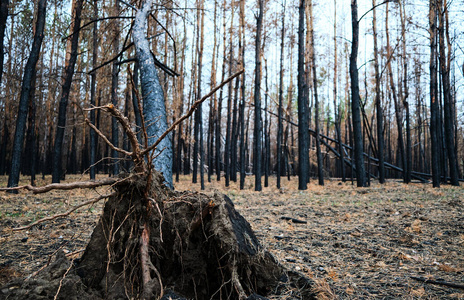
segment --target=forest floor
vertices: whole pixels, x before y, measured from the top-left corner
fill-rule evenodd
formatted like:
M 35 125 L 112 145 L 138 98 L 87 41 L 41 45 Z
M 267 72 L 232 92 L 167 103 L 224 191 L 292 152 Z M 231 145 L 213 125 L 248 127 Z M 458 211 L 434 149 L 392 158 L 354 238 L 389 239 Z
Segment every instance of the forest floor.
M 223 182 L 206 183 L 206 193 L 225 193 L 233 200 L 237 209 L 249 222 L 264 246 L 287 268 L 301 273 L 315 280 L 320 299 L 464 299 L 464 193 L 464 188 L 447 186 L 434 190 L 430 184 L 413 183 L 408 185 L 392 180 L 383 185 L 375 183 L 366 188 L 357 188 L 349 182 L 343 183 L 338 180 L 327 180 L 324 187 L 318 186 L 314 179 L 305 191 L 297 191 L 297 179 L 288 180 L 283 177 L 281 190 L 275 189 L 275 176 L 269 180 L 272 187 L 264 188 L 262 192 L 253 192 L 254 178 L 248 177 L 245 191 L 240 191 L 236 182 L 225 188 Z M 90 208 L 83 208 L 70 216 L 39 225 L 26 231 L 10 232 L 10 228 L 25 225 L 40 218 L 65 211 L 72 206 L 105 192 L 104 188 L 97 190 L 55 191 L 37 196 L 23 190 L 17 195 L 0 193 L 0 286 L 12 278 L 32 274 L 49 261 L 57 250 L 61 249 L 71 257 L 78 257 L 83 250 L 98 219 L 103 203 Z M 190 184 L 191 178 L 182 177 L 175 189 L 200 191 L 200 184 Z M 462 288 L 456 288 L 417 281 L 411 277 L 459 284 Z M 7 177 L 1 176 L 0 186 L 6 186 Z M 69 176 L 68 180 L 79 180 L 79 176 Z M 42 185 L 51 180 L 47 178 L 37 184 Z

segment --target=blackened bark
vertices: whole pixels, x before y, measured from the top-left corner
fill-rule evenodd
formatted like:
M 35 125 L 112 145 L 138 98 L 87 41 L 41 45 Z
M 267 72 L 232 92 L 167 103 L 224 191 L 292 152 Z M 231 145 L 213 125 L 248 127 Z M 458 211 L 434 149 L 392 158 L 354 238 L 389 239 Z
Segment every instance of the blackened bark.
M 245 105 L 246 101 L 245 88 L 245 84 L 246 74 L 243 72 L 241 82 L 241 96 L 239 108 L 240 140 L 240 189 L 244 189 L 245 180 L 246 176 L 246 157 L 245 134 Z M 240 6 L 241 33 L 239 41 L 239 49 L 241 49 L 241 60 L 242 68 L 245 69 L 245 12 L 244 1 L 241 1 Z
M 430 115 L 431 151 L 432 179 L 433 187 L 440 187 L 440 177 L 441 173 L 440 168 L 440 153 L 438 132 L 439 121 L 438 123 L 439 115 L 439 108 L 437 74 L 437 8 L 438 10 L 436 0 L 430 0 L 429 7 L 430 44 L 431 55 L 430 59 Z
M 31 185 L 35 185 L 36 170 L 37 144 L 37 140 L 36 124 L 36 104 L 35 93 L 36 81 L 36 77 L 34 74 L 32 81 L 30 93 L 28 113 L 28 123 L 27 130 L 25 155 L 24 165 L 28 167 L 25 169 L 25 173 L 31 175 L 30 181 Z
M 457 162 L 455 151 L 455 143 L 454 138 L 455 134 L 453 121 L 454 119 L 452 105 L 453 107 L 453 102 L 451 94 L 450 75 L 449 63 L 450 59 L 448 52 L 448 63 L 445 51 L 446 50 L 445 39 L 445 18 L 446 0 L 443 4 L 443 0 L 438 0 L 439 9 L 439 13 L 438 17 L 439 21 L 438 31 L 439 37 L 439 54 L 440 70 L 442 75 L 443 97 L 444 123 L 444 136 L 446 147 L 449 166 L 450 179 L 450 183 L 455 186 L 459 186 Z
M 95 168 L 96 158 L 97 138 L 94 130 L 90 130 L 90 179 L 94 180 L 96 177 L 96 166 Z M 94 70 L 97 66 L 98 50 L 98 28 L 97 23 L 99 22 L 94 22 L 93 26 L 92 47 L 92 67 Z M 90 99 L 91 106 L 96 106 L 96 70 L 91 73 Z M 98 19 L 98 4 L 97 0 L 93 0 L 93 16 L 94 20 Z M 95 114 L 95 110 L 90 110 L 90 121 L 94 126 L 96 123 Z
M 277 141 L 277 188 L 280 189 L 281 187 L 282 162 L 282 144 L 283 126 L 282 122 L 283 100 L 283 62 L 284 48 L 285 26 L 285 4 L 283 5 L 282 22 L 281 34 L 280 55 L 280 62 L 279 83 L 278 118 Z
M 383 109 L 381 104 L 380 85 L 380 75 L 379 68 L 378 51 L 377 32 L 376 13 L 376 9 L 374 7 L 373 11 L 373 27 L 374 49 L 374 58 L 375 80 L 375 100 L 376 110 L 377 132 L 377 138 L 379 166 L 378 165 L 379 175 L 379 183 L 385 183 L 385 166 L 384 147 L 383 124 Z M 373 0 L 372 3 L 373 7 L 377 6 L 376 5 L 376 0 Z
M 35 29 L 34 38 L 30 54 L 25 67 L 18 110 L 13 146 L 12 155 L 10 174 L 8 181 L 8 187 L 13 187 L 18 185 L 20 173 L 21 156 L 23 147 L 28 107 L 28 104 L 30 100 L 31 87 L 33 86 L 32 81 L 36 72 L 36 66 L 39 58 L 41 45 L 43 40 L 46 15 L 46 0 L 39 0 L 37 8 L 37 19 Z
M 155 66 L 154 58 L 150 51 L 149 43 L 146 36 L 147 28 L 147 18 L 153 2 L 153 0 L 146 0 L 141 3 L 140 7 L 137 11 L 132 33 L 132 35 L 136 51 L 136 56 L 139 63 L 142 89 L 144 119 L 148 122 L 150 120 L 157 120 L 156 124 L 147 127 L 148 145 L 153 144 L 167 129 L 167 118 L 164 97 L 164 93 L 159 80 L 158 72 Z M 156 158 L 153 162 L 154 168 L 163 174 L 167 186 L 172 189 L 173 188 L 172 175 L 172 165 L 173 153 L 170 135 L 168 135 L 158 146 L 154 154 Z
M 352 38 L 350 60 L 349 68 L 351 81 L 351 100 L 352 118 L 353 128 L 354 150 L 354 155 L 356 171 L 357 186 L 362 188 L 365 184 L 365 176 L 363 156 L 363 152 L 362 129 L 360 113 L 360 105 L 359 84 L 357 62 L 358 51 L 359 29 L 358 15 L 357 4 L 357 0 L 351 0 L 352 30 Z
M 53 183 L 59 183 L 62 175 L 62 149 L 66 123 L 66 114 L 69 96 L 75 64 L 77 59 L 77 55 L 79 32 L 83 0 L 76 0 L 73 6 L 73 24 L 71 28 L 71 32 L 74 33 L 70 38 L 69 44 L 66 55 L 67 59 L 65 64 L 65 68 L 63 81 L 61 98 L 59 103 L 58 120 L 55 139 L 53 159 L 52 180 Z
M 254 138 L 254 156 L 255 186 L 255 191 L 262 191 L 261 180 L 261 171 L 262 166 L 261 161 L 261 153 L 262 149 L 261 140 L 262 127 L 261 122 L 261 100 L 260 96 L 261 82 L 261 36 L 263 16 L 263 0 L 258 0 L 259 11 L 257 17 L 257 26 L 255 46 L 255 78 L 254 97 L 255 111 Z
M 305 45 L 304 25 L 305 13 L 305 0 L 300 0 L 299 7 L 299 16 L 298 39 L 298 121 L 299 126 L 298 130 L 299 168 L 299 190 L 306 190 L 309 179 L 309 136 L 308 131 L 309 125 L 308 98 L 305 92 L 306 90 L 305 69 L 304 71 Z
M 324 185 L 323 164 L 320 142 L 320 137 L 319 132 L 320 134 L 319 113 L 319 104 L 318 93 L 317 84 L 318 86 L 317 78 L 316 61 L 315 56 L 314 39 L 313 16 L 313 11 L 312 0 L 309 0 L 310 29 L 310 38 L 311 42 L 310 45 L 311 49 L 310 51 L 310 55 L 313 77 L 312 75 L 313 83 L 315 106 L 315 115 L 316 145 L 317 161 L 318 177 L 318 181 L 319 185 Z
M 115 60 L 112 65 L 111 97 L 111 102 L 114 107 L 118 108 L 118 91 L 119 71 L 119 67 L 118 60 Z M 119 20 L 115 19 L 113 26 L 114 37 L 113 44 L 113 50 L 114 54 L 119 53 L 119 41 L 120 37 Z M 115 117 L 111 118 L 112 137 L 111 141 L 114 146 L 119 147 L 119 132 L 118 123 Z M 112 163 L 112 175 L 115 176 L 119 173 L 120 165 L 119 158 L 119 154 L 116 150 L 112 149 L 111 151 Z M 114 13 L 118 17 L 120 9 L 119 6 L 119 1 L 115 1 Z
M 4 41 L 5 31 L 8 14 L 8 8 L 9 0 L 1 0 L 0 3 L 0 85 L 2 81 L 4 54 Z

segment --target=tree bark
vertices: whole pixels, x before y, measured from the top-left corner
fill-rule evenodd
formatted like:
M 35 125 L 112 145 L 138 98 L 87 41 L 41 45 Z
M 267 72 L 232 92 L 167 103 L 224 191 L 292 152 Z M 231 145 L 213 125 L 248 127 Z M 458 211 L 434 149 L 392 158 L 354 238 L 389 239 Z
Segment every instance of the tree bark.
M 40 55 L 40 49 L 44 35 L 44 31 L 46 15 L 46 0 L 39 0 L 37 8 L 37 20 L 35 26 L 35 32 L 30 54 L 25 67 L 18 110 L 13 146 L 11 165 L 10 173 L 8 181 L 8 187 L 14 187 L 18 185 L 20 173 L 20 166 L 26 126 L 27 113 L 28 109 L 28 104 L 30 100 L 31 90 L 33 85 L 32 81 L 35 76 L 37 63 Z
M 450 73 L 450 54 L 448 51 L 448 62 L 446 57 L 445 32 L 445 10 L 447 10 L 446 0 L 438 0 L 438 6 L 439 10 L 438 14 L 439 24 L 438 28 L 439 40 L 439 57 L 440 69 L 442 76 L 444 121 L 444 133 L 449 167 L 450 181 L 452 185 L 459 186 L 456 153 L 455 155 L 455 143 L 454 136 L 455 136 L 453 120 L 454 120 L 453 111 L 453 102 L 451 94 Z
M 90 173 L 90 179 L 95 180 L 96 176 L 96 166 L 95 168 L 96 158 L 97 138 L 94 130 L 90 130 Z M 97 66 L 98 52 L 98 27 L 97 22 L 93 22 L 92 48 L 92 67 L 94 70 Z M 91 73 L 90 100 L 91 107 L 96 105 L 96 70 Z M 93 16 L 94 20 L 98 20 L 98 0 L 93 0 Z M 95 110 L 90 110 L 90 121 L 94 126 L 96 122 L 95 114 Z
M 5 32 L 8 14 L 8 10 L 9 0 L 1 0 L 0 3 L 0 55 L 0 85 L 2 82 L 3 69 L 4 61 L 4 42 Z
M 245 72 L 242 74 L 241 85 L 241 96 L 239 108 L 240 112 L 239 114 L 240 132 L 240 189 L 244 189 L 246 174 L 246 156 L 245 133 L 245 103 L 246 105 L 245 84 L 246 75 Z M 241 65 L 244 70 L 245 68 L 245 1 L 240 1 L 240 24 L 241 32 L 239 40 L 239 48 L 241 51 L 240 55 L 241 59 Z
M 74 69 L 77 58 L 77 53 L 79 33 L 83 0 L 75 0 L 73 3 L 73 23 L 71 27 L 71 33 L 75 33 L 68 39 L 66 54 L 65 68 L 62 87 L 62 92 L 59 104 L 58 118 L 58 122 L 55 137 L 54 151 L 53 158 L 52 181 L 54 183 L 59 183 L 62 175 L 62 151 L 66 122 L 66 114 L 70 90 L 74 73 Z
M 431 53 L 430 58 L 430 115 L 431 152 L 432 177 L 433 187 L 440 187 L 440 178 L 441 174 L 440 167 L 440 153 L 438 133 L 439 119 L 439 113 L 437 73 L 437 11 L 438 9 L 436 0 L 430 0 L 429 5 L 429 15 L 430 37 L 430 49 Z
M 306 94 L 306 84 L 304 67 L 305 47 L 304 23 L 305 15 L 305 0 L 300 0 L 299 5 L 299 14 L 298 37 L 298 121 L 299 119 L 298 135 L 299 175 L 299 182 L 298 189 L 302 190 L 306 190 L 309 179 L 309 136 L 307 131 L 309 127 L 309 119 L 307 95 Z
M 277 141 L 277 172 L 276 176 L 277 184 L 277 188 L 280 189 L 281 187 L 282 159 L 282 144 L 283 126 L 282 122 L 283 102 L 283 76 L 284 72 L 283 67 L 284 43 L 285 33 L 285 19 L 286 3 L 284 2 L 283 6 L 282 19 L 280 51 L 280 64 L 279 79 L 279 83 L 278 118 Z
M 320 143 L 319 108 L 319 102 L 317 84 L 318 86 L 317 78 L 316 61 L 315 56 L 314 39 L 313 16 L 313 9 L 312 0 L 308 0 L 309 2 L 309 8 L 310 26 L 309 24 L 310 32 L 310 58 L 312 62 L 311 67 L 312 65 L 314 95 L 315 105 L 315 114 L 316 146 L 317 159 L 318 177 L 318 181 L 319 185 L 324 185 L 323 164 L 322 154 L 321 149 Z
M 261 38 L 263 15 L 263 10 L 264 0 L 258 0 L 258 4 L 259 8 L 257 18 L 257 26 L 255 46 L 255 76 L 254 99 L 255 108 L 254 141 L 254 156 L 255 186 L 255 191 L 262 191 L 261 180 L 261 171 L 262 173 L 261 156 L 262 149 L 261 140 L 262 129 L 261 120 L 261 103 L 260 92 L 261 86 Z
M 373 12 L 373 28 L 374 50 L 374 58 L 375 80 L 375 102 L 376 110 L 377 132 L 377 143 L 379 164 L 378 168 L 379 172 L 379 183 L 385 183 L 385 165 L 384 146 L 383 123 L 383 110 L 381 102 L 380 79 L 379 65 L 378 50 L 377 27 L 376 16 L 376 10 L 374 7 Z M 377 6 L 376 5 L 376 0 L 372 0 L 373 7 Z
M 118 100 L 119 65 L 118 62 L 120 60 L 114 60 L 112 66 L 111 96 L 111 102 L 115 107 L 119 107 Z M 115 20 L 113 20 L 114 24 L 113 25 L 113 51 L 114 55 L 118 55 L 119 51 L 120 28 L 118 19 Z M 117 147 L 119 147 L 119 132 L 118 123 L 115 117 L 112 115 L 111 120 L 112 144 Z M 115 176 L 119 173 L 120 166 L 119 157 L 119 153 L 113 149 L 111 153 L 112 161 L 112 175 Z M 120 10 L 119 1 L 115 1 L 114 8 L 114 15 L 119 17 Z
M 351 99 L 352 121 L 354 145 L 354 155 L 356 170 L 357 187 L 364 187 L 365 183 L 365 176 L 363 154 L 362 127 L 360 113 L 360 105 L 359 84 L 357 63 L 359 32 L 359 26 L 357 4 L 357 0 L 351 0 L 352 30 L 352 38 L 350 60 L 349 68 L 351 83 Z
M 164 97 L 164 93 L 161 86 L 153 55 L 151 54 L 148 40 L 146 36 L 147 28 L 147 19 L 154 0 L 144 0 L 137 11 L 132 32 L 132 36 L 136 51 L 136 57 L 139 63 L 141 80 L 143 104 L 143 112 L 145 121 L 153 120 L 157 120 L 156 124 L 146 127 L 148 138 L 148 144 L 151 145 L 167 130 L 167 118 Z M 155 157 L 153 164 L 154 168 L 163 174 L 165 183 L 169 188 L 173 189 L 172 174 L 172 146 L 169 134 L 158 146 L 154 153 Z

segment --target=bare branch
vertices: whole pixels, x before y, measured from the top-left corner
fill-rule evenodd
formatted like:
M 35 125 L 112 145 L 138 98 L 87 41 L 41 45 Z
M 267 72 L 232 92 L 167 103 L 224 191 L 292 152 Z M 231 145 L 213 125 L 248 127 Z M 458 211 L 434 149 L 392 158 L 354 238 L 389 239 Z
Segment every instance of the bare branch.
M 85 118 L 86 123 L 101 137 L 110 148 L 125 155 L 133 157 L 133 152 L 126 151 L 126 150 L 119 148 L 113 145 L 103 133 L 94 125 L 87 119 L 89 118 Z
M 116 195 L 116 192 L 113 192 L 113 193 L 105 195 L 100 195 L 100 196 L 96 198 L 82 203 L 78 205 L 63 213 L 43 218 L 26 226 L 21 227 L 12 229 L 12 231 L 20 231 L 29 229 L 34 226 L 44 222 L 67 216 L 69 215 L 76 210 L 82 207 L 90 205 L 95 203 L 103 199 Z
M 186 119 L 191 116 L 196 109 L 199 105 L 210 97 L 218 90 L 231 81 L 236 77 L 240 75 L 244 72 L 244 69 L 243 69 L 232 75 L 219 85 L 212 89 L 208 94 L 204 96 L 200 99 L 194 102 L 190 109 L 187 113 L 177 120 L 158 138 L 156 142 L 146 149 L 142 151 L 142 155 L 145 155 L 157 147 L 160 142 L 179 124 Z
M 117 178 L 112 177 L 110 178 L 106 178 L 102 180 L 94 181 L 87 181 L 67 183 L 54 183 L 40 187 L 36 187 L 31 185 L 20 186 L 7 188 L 0 188 L 0 191 L 9 191 L 25 189 L 24 190 L 32 191 L 34 194 L 45 193 L 52 190 L 70 190 L 80 188 L 94 188 L 107 185 L 111 185 L 121 180 Z

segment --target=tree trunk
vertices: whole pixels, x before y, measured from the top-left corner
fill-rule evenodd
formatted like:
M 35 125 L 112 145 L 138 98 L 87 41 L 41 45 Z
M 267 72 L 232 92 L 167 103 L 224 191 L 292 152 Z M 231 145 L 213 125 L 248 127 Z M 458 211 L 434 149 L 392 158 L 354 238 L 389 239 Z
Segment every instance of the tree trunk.
M 377 143 L 379 164 L 378 168 L 379 172 L 379 183 L 385 183 L 385 165 L 384 146 L 383 123 L 383 110 L 381 102 L 380 79 L 378 52 L 377 28 L 376 15 L 376 9 L 374 7 L 373 13 L 373 28 L 374 50 L 374 58 L 375 80 L 375 101 L 376 109 L 377 131 Z M 373 0 L 372 3 L 373 7 L 377 6 L 376 5 L 376 0 Z
M 304 42 L 305 37 L 304 32 L 305 6 L 305 0 L 299 0 L 299 15 L 298 38 L 298 121 L 299 126 L 298 129 L 299 169 L 299 183 L 298 188 L 301 190 L 306 190 L 309 179 L 309 136 L 308 132 L 309 124 L 308 102 L 308 98 L 305 92 L 306 90 L 306 84 L 304 66 L 305 49 Z
M 352 30 L 352 39 L 350 60 L 350 64 L 349 68 L 351 81 L 351 103 L 353 131 L 354 145 L 354 155 L 356 170 L 357 186 L 362 188 L 365 184 L 365 176 L 363 156 L 363 152 L 362 129 L 360 113 L 360 103 L 359 86 L 357 62 L 359 31 L 359 26 L 357 6 L 357 0 L 351 0 Z
M 8 10 L 9 0 L 1 0 L 0 3 L 0 85 L 2 82 L 3 68 L 4 62 L 3 64 L 4 58 L 4 40 L 6 25 L 8 14 Z
M 280 189 L 281 187 L 282 162 L 282 144 L 283 126 L 282 122 L 283 102 L 283 78 L 284 74 L 283 65 L 284 45 L 285 31 L 285 15 L 286 7 L 284 2 L 283 7 L 282 16 L 281 39 L 280 48 L 281 46 L 280 53 L 280 64 L 279 79 L 279 83 L 278 118 L 277 141 L 277 175 L 276 173 L 277 179 L 277 188 Z
M 111 97 L 111 102 L 115 107 L 119 107 L 118 100 L 118 95 L 119 67 L 118 60 L 115 60 L 112 65 Z M 120 28 L 118 19 L 115 19 L 113 25 L 113 51 L 114 55 L 118 55 L 119 51 Z M 119 147 L 119 131 L 118 124 L 115 117 L 111 118 L 112 137 L 111 141 L 114 146 Z M 116 150 L 112 149 L 111 153 L 112 161 L 112 175 L 115 176 L 120 173 L 119 172 L 120 167 L 119 154 Z M 119 5 L 119 1 L 115 1 L 114 12 L 114 16 L 119 16 L 120 10 Z
M 431 53 L 430 58 L 430 114 L 431 112 L 430 121 L 431 147 L 431 158 L 433 187 L 440 187 L 440 178 L 441 174 L 440 167 L 440 153 L 438 131 L 439 121 L 438 123 L 439 115 L 438 91 L 437 74 L 437 11 L 438 9 L 436 0 L 430 0 L 429 7 L 430 44 Z
M 70 90 L 71 89 L 72 79 L 74 73 L 74 69 L 77 58 L 77 53 L 79 33 L 83 0 L 74 0 L 73 5 L 73 23 L 71 27 L 71 33 L 74 33 L 68 40 L 66 52 L 66 57 L 65 68 L 62 87 L 62 92 L 59 104 L 58 118 L 58 122 L 55 137 L 54 151 L 53 158 L 52 181 L 54 183 L 59 183 L 62 175 L 62 151 L 66 122 L 66 114 Z
M 318 179 L 319 185 L 324 185 L 323 162 L 320 144 L 319 111 L 319 104 L 317 84 L 318 84 L 317 79 L 317 75 L 315 55 L 314 40 L 313 15 L 313 9 L 312 0 L 309 0 L 309 12 L 310 22 L 309 26 L 310 30 L 310 40 L 311 38 L 310 47 L 310 58 L 312 62 L 313 83 L 315 104 L 315 115 L 316 145 L 317 161 L 318 175 Z
M 46 14 L 46 0 L 39 0 L 37 8 L 37 19 L 35 27 L 34 39 L 32 45 L 30 54 L 25 67 L 18 110 L 13 146 L 10 174 L 8 181 L 8 187 L 13 187 L 18 185 L 20 173 L 20 168 L 21 158 L 24 140 L 28 107 L 28 104 L 30 100 L 31 88 L 33 85 L 32 81 L 35 76 L 37 63 L 39 58 L 41 45 L 43 40 Z
M 451 94 L 450 75 L 450 48 L 448 54 L 448 62 L 446 57 L 445 32 L 445 11 L 447 8 L 446 0 L 438 0 L 438 6 L 439 12 L 438 16 L 439 22 L 438 30 L 439 38 L 439 56 L 440 68 L 442 76 L 443 95 L 444 125 L 444 134 L 448 159 L 451 184 L 458 187 L 459 185 L 456 154 L 455 153 L 455 143 L 454 136 L 455 136 L 453 120 L 454 120 L 453 111 L 453 102 Z
M 255 80 L 254 95 L 255 115 L 254 122 L 255 120 L 254 129 L 254 159 L 253 157 L 255 176 L 255 191 L 262 191 L 261 180 L 261 154 L 262 150 L 261 139 L 262 130 L 261 119 L 261 100 L 260 96 L 261 82 L 261 36 L 262 30 L 263 12 L 264 0 L 258 0 L 259 11 L 257 17 L 257 26 L 255 46 Z
M 246 74 L 243 72 L 241 82 L 241 97 L 239 109 L 240 109 L 239 117 L 240 129 L 240 189 L 244 189 L 246 174 L 246 160 L 245 129 L 245 111 L 246 95 L 245 84 Z M 240 24 L 241 32 L 239 40 L 239 48 L 241 51 L 240 55 L 241 57 L 241 65 L 244 70 L 245 68 L 245 5 L 244 1 L 240 1 Z
M 95 168 L 96 158 L 97 138 L 94 130 L 90 130 L 90 179 L 94 180 L 96 177 L 96 166 Z M 96 21 L 93 24 L 92 47 L 92 69 L 95 69 L 97 66 L 98 52 L 98 26 Z M 90 102 L 91 106 L 96 106 L 96 70 L 91 73 Z M 98 16 L 98 0 L 93 0 L 93 19 L 97 20 Z M 95 110 L 90 110 L 90 121 L 94 126 L 96 123 Z
M 146 128 L 149 145 L 153 144 L 168 128 L 166 110 L 163 91 L 159 79 L 153 56 L 150 51 L 148 40 L 146 36 L 147 28 L 147 17 L 152 6 L 153 0 L 144 0 L 137 11 L 134 23 L 132 35 L 136 51 L 136 57 L 139 63 L 141 77 L 141 81 L 143 102 L 143 112 L 145 120 L 157 120 L 156 124 Z M 163 174 L 165 183 L 169 188 L 173 189 L 172 174 L 172 148 L 171 139 L 168 135 L 158 146 L 154 154 L 156 157 L 153 162 L 154 168 Z

